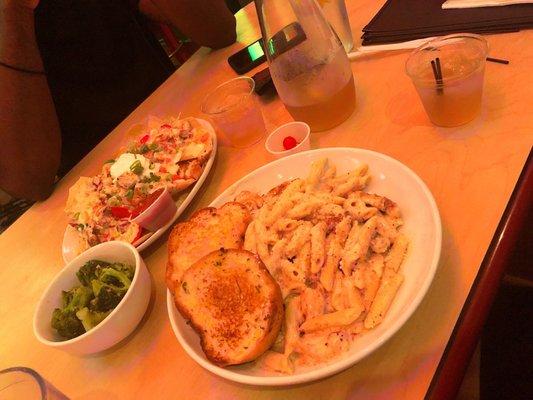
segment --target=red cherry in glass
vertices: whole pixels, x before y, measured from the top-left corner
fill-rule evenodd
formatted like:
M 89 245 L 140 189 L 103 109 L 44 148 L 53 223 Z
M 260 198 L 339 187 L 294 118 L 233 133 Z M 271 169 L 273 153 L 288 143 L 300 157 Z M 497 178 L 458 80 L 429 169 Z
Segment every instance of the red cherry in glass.
M 288 136 L 284 138 L 283 142 L 283 146 L 285 150 L 289 150 L 297 146 L 298 143 L 295 138 L 291 136 Z

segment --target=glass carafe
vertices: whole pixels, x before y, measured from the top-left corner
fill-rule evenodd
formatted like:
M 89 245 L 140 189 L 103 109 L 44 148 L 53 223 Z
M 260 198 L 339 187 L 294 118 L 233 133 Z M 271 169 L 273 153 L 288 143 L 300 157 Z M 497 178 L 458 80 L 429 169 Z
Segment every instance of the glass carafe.
M 338 125 L 347 119 L 352 113 L 355 107 L 355 91 L 354 80 L 347 55 L 338 38 L 333 32 L 315 0 L 254 0 L 263 36 L 263 42 L 272 78 L 278 93 L 285 106 L 294 119 L 308 123 L 313 131 L 322 131 Z

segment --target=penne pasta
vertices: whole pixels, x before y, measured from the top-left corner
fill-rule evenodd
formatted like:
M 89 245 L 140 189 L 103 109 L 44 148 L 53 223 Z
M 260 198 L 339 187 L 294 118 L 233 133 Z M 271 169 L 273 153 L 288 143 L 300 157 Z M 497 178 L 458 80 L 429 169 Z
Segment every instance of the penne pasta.
M 287 239 L 282 239 L 284 240 L 279 240 L 272 248 L 269 258 L 269 263 L 274 269 L 275 270 L 281 266 L 281 261 L 282 259 L 285 255 L 285 251 L 287 244 Z
M 294 230 L 302 223 L 299 221 L 294 219 L 286 218 L 281 218 L 273 225 L 273 229 L 279 232 L 289 232 Z
M 284 355 L 289 356 L 292 354 L 295 343 L 298 341 L 299 335 L 299 327 L 303 320 L 303 316 L 301 312 L 300 296 L 293 296 L 288 298 L 285 307 L 285 344 Z
M 321 180 L 324 182 L 330 180 L 335 177 L 336 173 L 336 166 L 334 165 L 330 165 L 328 164 L 327 168 L 324 173 Z
M 347 179 L 346 182 L 344 182 L 338 185 L 333 189 L 332 194 L 335 196 L 345 196 L 350 192 L 356 190 L 360 188 L 359 183 L 359 177 L 357 176 L 352 176 Z
M 268 229 L 262 221 L 257 220 L 256 222 L 255 220 L 255 232 L 258 238 L 262 241 L 270 245 L 276 243 L 279 239 L 279 237 L 275 231 L 271 230 Z
M 244 246 L 243 244 L 244 249 L 249 251 L 253 253 L 257 253 L 257 240 L 255 230 L 255 221 L 252 221 L 248 226 L 245 235 Z
M 365 310 L 369 310 L 373 302 L 380 285 L 380 280 L 377 274 L 371 268 L 370 264 L 365 263 L 362 272 L 362 277 L 364 282 L 363 301 Z
M 303 245 L 306 241 L 310 240 L 311 225 L 312 226 L 310 222 L 305 222 L 300 225 L 294 232 L 286 247 L 286 253 L 288 257 L 296 256 L 299 250 Z
M 374 254 L 369 258 L 368 262 L 372 271 L 374 271 L 378 277 L 379 278 L 381 278 L 383 274 L 384 264 L 384 259 L 383 255 L 379 254 Z
M 362 262 L 357 264 L 352 274 L 351 279 L 353 279 L 353 283 L 355 287 L 362 290 L 365 288 L 365 284 L 364 273 L 365 267 L 363 266 L 367 263 L 363 262 Z
M 342 261 L 342 266 L 344 273 L 348 276 L 351 274 L 360 255 L 359 236 L 361 230 L 361 226 L 356 220 L 352 226 L 349 233 L 343 250 Z
M 345 294 L 346 294 L 343 290 L 343 283 L 342 281 L 343 275 L 341 271 L 337 270 L 335 277 L 332 291 L 331 296 L 331 304 L 334 309 L 338 311 L 347 308 L 345 300 Z
M 257 237 L 256 244 L 257 254 L 263 262 L 263 263 L 267 264 L 270 257 L 269 251 L 268 244 L 259 237 Z M 269 272 L 273 273 L 274 272 L 269 270 Z
M 369 219 L 378 213 L 378 209 L 374 207 L 370 207 L 365 204 L 357 195 L 351 194 L 343 203 L 343 208 L 350 213 L 354 219 L 358 221 L 363 222 Z
M 337 225 L 335 229 L 335 234 L 341 246 L 345 246 L 344 245 L 350 232 L 352 224 L 352 218 L 349 216 L 344 216 L 344 217 Z
M 293 205 L 290 199 L 295 192 L 300 192 L 304 182 L 300 179 L 296 179 L 291 182 L 285 189 L 274 204 L 270 213 L 266 216 L 264 221 L 267 226 L 271 226 L 276 220 L 284 215 Z
M 359 258 L 366 259 L 367 252 L 370 245 L 370 241 L 375 231 L 377 224 L 377 217 L 373 217 L 367 221 L 361 228 L 359 236 Z
M 397 272 L 402 262 L 408 247 L 408 239 L 403 235 L 399 235 L 385 259 L 385 263 L 387 268 L 393 270 L 391 271 Z
M 323 158 L 312 163 L 310 172 L 306 181 L 306 192 L 308 193 L 311 191 L 319 184 L 322 177 L 327 166 L 328 162 L 327 158 Z
M 304 243 L 304 244 L 299 251 L 296 257 L 296 268 L 298 272 L 304 276 L 309 276 L 310 272 L 311 250 L 311 241 L 309 240 Z
M 370 309 L 364 321 L 364 325 L 366 329 L 371 329 L 381 323 L 393 300 L 403 280 L 403 276 L 400 274 L 395 274 L 388 279 L 383 281 L 382 282 Z
M 294 371 L 294 365 L 291 360 L 287 355 L 283 354 L 273 351 L 268 350 L 260 357 L 259 363 L 267 368 L 272 370 L 278 372 L 286 374 L 292 374 Z
M 311 259 L 310 272 L 313 274 L 317 274 L 323 266 L 325 258 L 325 249 L 326 229 L 326 225 L 324 222 L 320 222 L 312 227 L 310 232 L 311 236 Z
M 340 328 L 352 324 L 360 316 L 364 309 L 354 307 L 326 314 L 323 314 L 307 320 L 300 326 L 300 331 L 307 333 L 330 328 Z
M 308 287 L 301 293 L 300 298 L 301 303 L 300 306 L 306 320 L 314 317 L 318 315 L 322 315 L 325 311 L 326 305 L 325 299 L 323 291 L 318 287 L 314 289 Z
M 308 216 L 314 212 L 317 208 L 324 204 L 323 200 L 316 198 L 308 198 L 303 198 L 301 203 L 296 205 L 290 209 L 286 213 L 286 217 L 292 219 L 297 219 L 295 220 L 301 219 Z
M 334 236 L 330 241 L 329 239 L 329 246 L 327 243 L 326 258 L 325 263 L 321 271 L 320 276 L 320 281 L 322 285 L 327 291 L 331 292 L 333 288 L 334 281 L 339 262 L 341 258 L 342 254 L 342 247 L 338 240 L 338 238 Z
M 345 304 L 347 308 L 359 308 L 364 309 L 364 303 L 363 298 L 360 291 L 353 283 L 351 279 L 345 277 L 342 282 L 343 288 L 342 288 L 345 299 Z
M 397 292 L 403 278 L 399 271 L 408 248 L 408 238 L 398 231 L 403 223 L 397 204 L 385 197 L 363 191 L 369 180 L 368 165 L 362 163 L 348 173 L 337 176 L 335 166 L 323 159 L 313 162 L 307 179 L 297 179 L 280 184 L 261 197 L 249 192 L 237 197 L 244 202 L 251 200 L 254 211 L 244 237 L 244 248 L 258 254 L 278 284 L 285 302 L 285 317 L 282 330 L 273 346 L 260 358 L 259 363 L 266 368 L 285 374 L 293 373 L 298 366 L 319 363 L 349 348 L 350 342 L 366 329 L 370 329 L 381 323 Z

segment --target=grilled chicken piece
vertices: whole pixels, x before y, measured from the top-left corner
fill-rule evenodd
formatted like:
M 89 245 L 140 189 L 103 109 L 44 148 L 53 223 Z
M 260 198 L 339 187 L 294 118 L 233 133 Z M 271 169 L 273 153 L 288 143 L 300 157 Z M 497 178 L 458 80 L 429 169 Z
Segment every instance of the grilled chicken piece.
M 278 335 L 283 317 L 283 303 L 280 289 L 264 265 L 256 255 L 245 250 L 229 250 L 221 249 L 207 255 L 198 261 L 183 274 L 181 282 L 174 292 L 175 303 L 181 314 L 190 321 L 192 326 L 201 338 L 201 344 L 205 354 L 211 361 L 220 366 L 239 364 L 254 360 L 270 348 Z

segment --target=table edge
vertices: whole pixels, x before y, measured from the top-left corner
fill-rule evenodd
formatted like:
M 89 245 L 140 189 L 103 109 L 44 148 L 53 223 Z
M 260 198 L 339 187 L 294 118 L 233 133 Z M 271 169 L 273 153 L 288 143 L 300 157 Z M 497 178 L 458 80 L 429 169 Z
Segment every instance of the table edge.
M 510 261 L 513 248 L 519 234 L 526 223 L 527 216 L 533 202 L 533 153 L 531 147 L 529 154 L 511 196 L 498 225 L 454 328 L 431 382 L 425 397 L 426 400 L 441 400 L 455 398 L 458 392 L 470 360 L 475 350 L 479 337 L 499 288 L 501 280 Z

